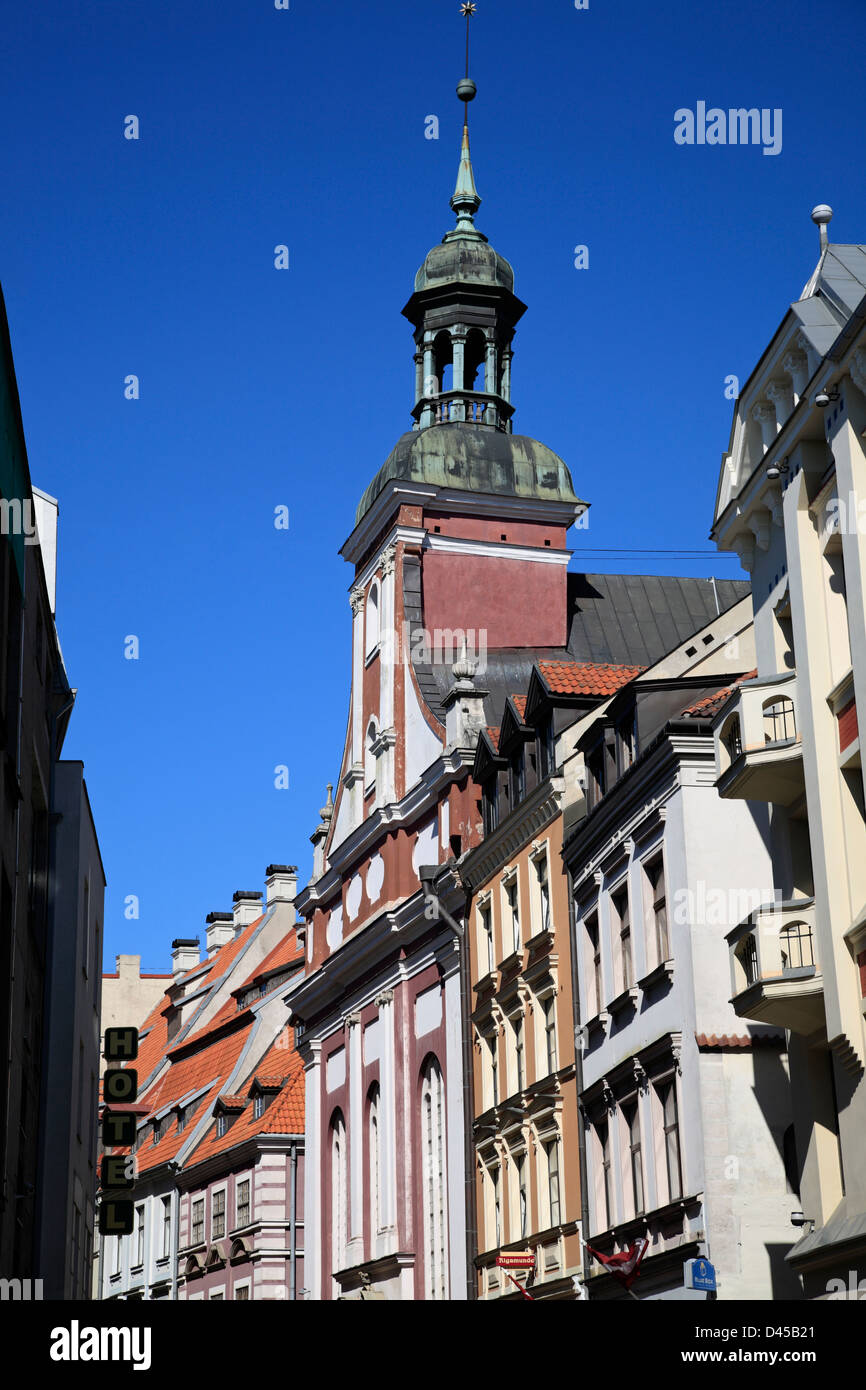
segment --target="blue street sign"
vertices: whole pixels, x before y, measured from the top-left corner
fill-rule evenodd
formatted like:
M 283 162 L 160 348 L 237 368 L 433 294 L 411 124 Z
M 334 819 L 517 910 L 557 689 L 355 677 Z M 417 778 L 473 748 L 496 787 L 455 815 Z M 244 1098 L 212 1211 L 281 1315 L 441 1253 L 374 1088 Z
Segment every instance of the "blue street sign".
M 684 1287 L 707 1292 L 716 1292 L 717 1287 L 715 1266 L 704 1258 L 695 1258 L 686 1262 L 684 1266 Z

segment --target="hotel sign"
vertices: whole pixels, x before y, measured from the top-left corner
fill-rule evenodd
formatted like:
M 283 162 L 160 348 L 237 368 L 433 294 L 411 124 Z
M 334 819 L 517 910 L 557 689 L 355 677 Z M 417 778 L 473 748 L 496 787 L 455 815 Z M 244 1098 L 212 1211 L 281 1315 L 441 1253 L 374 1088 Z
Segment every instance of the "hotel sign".
M 521 1252 L 511 1252 L 498 1255 L 496 1261 L 497 1266 L 506 1269 L 535 1269 L 535 1252 L 530 1250 Z
M 102 1234 L 128 1235 L 133 1230 L 134 1206 L 129 1194 L 134 1185 L 135 1163 L 131 1155 L 105 1155 L 102 1160 L 101 1177 L 103 1196 L 99 1213 L 99 1229 Z M 127 1111 L 112 1111 L 112 1105 L 129 1104 L 137 1099 L 138 1076 L 136 1071 L 126 1067 L 106 1070 L 103 1080 L 102 1144 L 104 1149 L 135 1147 L 136 1119 L 134 1114 Z M 137 1057 L 138 1033 L 136 1028 L 107 1028 L 105 1034 L 104 1057 L 110 1062 L 130 1061 Z

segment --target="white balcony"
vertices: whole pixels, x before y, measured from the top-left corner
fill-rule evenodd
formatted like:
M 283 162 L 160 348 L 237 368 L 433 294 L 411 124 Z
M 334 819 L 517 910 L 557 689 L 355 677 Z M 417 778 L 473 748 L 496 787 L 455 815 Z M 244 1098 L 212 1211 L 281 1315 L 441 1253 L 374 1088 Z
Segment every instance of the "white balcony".
M 816 950 L 814 899 L 804 898 L 759 907 L 727 935 L 731 956 L 732 986 L 732 1004 L 738 1016 L 808 1036 L 824 1026 L 823 980 Z
M 790 806 L 804 795 L 804 781 L 796 673 L 788 672 L 743 682 L 739 687 L 737 700 L 727 704 L 714 730 L 717 774 L 716 786 L 721 797 L 763 801 Z

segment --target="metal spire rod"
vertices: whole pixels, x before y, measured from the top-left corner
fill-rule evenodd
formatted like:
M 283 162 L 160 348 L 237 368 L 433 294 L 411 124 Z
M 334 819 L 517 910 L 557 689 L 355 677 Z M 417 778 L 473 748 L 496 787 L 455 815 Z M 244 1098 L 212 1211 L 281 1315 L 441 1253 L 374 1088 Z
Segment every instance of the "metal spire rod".
M 473 0 L 466 0 L 466 2 L 461 4 L 461 14 L 465 16 L 466 20 L 466 54 L 465 79 L 469 79 L 470 26 L 471 17 L 476 13 L 477 7 Z M 468 100 L 464 100 L 464 125 L 468 127 Z

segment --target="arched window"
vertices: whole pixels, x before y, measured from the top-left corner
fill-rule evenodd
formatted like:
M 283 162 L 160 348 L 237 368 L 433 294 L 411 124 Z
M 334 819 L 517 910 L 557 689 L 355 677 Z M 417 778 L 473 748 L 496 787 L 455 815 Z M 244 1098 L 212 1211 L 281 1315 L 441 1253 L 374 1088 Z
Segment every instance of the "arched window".
M 378 736 L 378 729 L 375 717 L 369 721 L 365 740 L 364 753 L 364 789 L 366 794 L 374 787 L 376 778 L 376 755 L 374 749 Z
M 453 382 L 453 353 L 451 336 L 447 331 L 443 330 L 436 335 L 433 346 L 433 367 L 435 378 L 433 386 L 433 391 L 427 394 L 434 394 L 451 390 Z
M 793 970 L 815 966 L 814 946 L 811 925 L 805 921 L 787 924 L 780 932 L 780 952 L 783 973 Z
M 425 1290 L 428 1299 L 447 1300 L 448 1292 L 445 1120 L 445 1103 L 443 1079 L 437 1060 L 431 1055 L 425 1062 L 422 1072 L 421 1103 L 421 1125 Z
M 365 657 L 369 657 L 375 652 L 379 645 L 380 635 L 380 585 L 375 579 L 370 588 L 366 602 L 365 617 Z
M 371 1235 L 373 1238 L 382 1226 L 381 1212 L 380 1111 L 380 1089 L 378 1083 L 374 1083 L 369 1092 L 368 1103 L 368 1153 L 369 1175 L 369 1206 L 371 1221 Z
M 483 331 L 478 328 L 472 328 L 467 335 L 464 364 L 464 381 L 465 389 L 477 392 L 486 392 L 485 376 L 487 343 Z
M 796 733 L 793 701 L 789 698 L 775 696 L 763 703 L 763 712 L 765 743 L 769 744 L 787 741 L 794 738 Z
M 345 1125 L 341 1114 L 338 1110 L 332 1119 L 330 1147 L 331 1177 L 331 1232 L 332 1270 L 336 1272 L 344 1267 L 346 1258 L 347 1234 L 347 1161 Z

